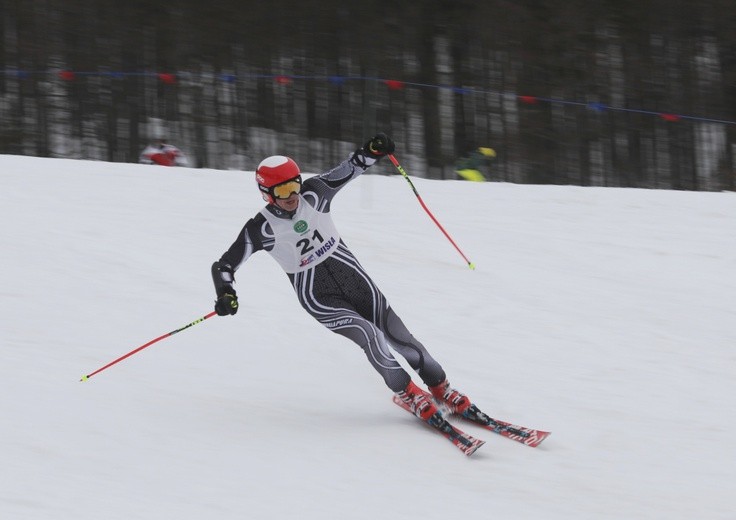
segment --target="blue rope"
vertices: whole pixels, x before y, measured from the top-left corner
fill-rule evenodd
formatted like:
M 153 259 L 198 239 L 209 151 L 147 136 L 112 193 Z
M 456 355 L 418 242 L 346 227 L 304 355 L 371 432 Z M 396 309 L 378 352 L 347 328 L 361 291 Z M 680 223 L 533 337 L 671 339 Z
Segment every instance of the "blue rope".
M 349 81 L 358 81 L 383 83 L 390 89 L 400 89 L 411 87 L 428 89 L 449 90 L 456 94 L 469 95 L 494 94 L 513 97 L 527 104 L 544 103 L 581 107 L 599 113 L 608 111 L 630 113 L 659 117 L 670 122 L 684 120 L 731 125 L 736 125 L 736 121 L 675 113 L 613 106 L 598 102 L 580 102 L 563 99 L 549 98 L 467 87 L 414 82 L 366 76 L 328 76 L 285 74 L 247 74 L 238 76 L 231 74 L 212 75 L 225 82 L 232 83 L 242 80 L 257 79 L 272 79 L 283 84 L 296 80 L 325 80 L 334 85 L 341 86 Z M 189 78 L 203 75 L 188 72 L 168 73 L 145 72 L 95 71 L 72 71 L 64 70 L 42 71 L 26 71 L 14 69 L 6 69 L 1 72 L 7 76 L 26 79 L 33 75 L 55 74 L 67 81 L 80 77 L 100 76 L 121 79 L 128 77 L 145 77 L 158 78 L 164 81 L 168 79 Z

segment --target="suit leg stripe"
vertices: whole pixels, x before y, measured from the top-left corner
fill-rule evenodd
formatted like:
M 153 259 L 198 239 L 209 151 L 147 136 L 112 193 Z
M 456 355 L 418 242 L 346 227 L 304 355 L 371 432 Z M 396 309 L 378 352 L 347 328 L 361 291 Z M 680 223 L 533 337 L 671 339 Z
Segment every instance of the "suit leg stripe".
M 385 300 L 382 296 L 379 289 L 366 273 L 360 268 L 359 264 L 351 262 L 344 258 L 336 252 L 333 256 L 335 259 L 354 268 L 354 269 L 363 279 L 371 290 L 372 311 L 373 315 L 375 321 L 380 323 L 382 320 L 387 306 Z
M 358 330 L 365 339 L 367 345 L 366 352 L 374 365 L 387 370 L 404 370 L 390 352 L 385 347 L 376 335 L 371 339 L 365 326 L 368 323 L 364 322 L 361 324 L 352 324 L 335 328 L 331 330 L 338 330 L 353 329 Z M 381 334 L 377 330 L 373 332 Z

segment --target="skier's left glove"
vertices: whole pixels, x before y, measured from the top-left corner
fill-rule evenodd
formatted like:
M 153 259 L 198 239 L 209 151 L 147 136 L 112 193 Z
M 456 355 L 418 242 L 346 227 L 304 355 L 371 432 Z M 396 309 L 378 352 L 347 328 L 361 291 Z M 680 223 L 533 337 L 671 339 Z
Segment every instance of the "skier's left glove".
M 215 310 L 218 315 L 221 316 L 233 315 L 237 313 L 239 306 L 236 294 L 225 293 L 221 296 L 215 301 Z
M 395 149 L 395 144 L 385 133 L 378 133 L 363 145 L 363 152 L 366 156 L 378 159 L 388 154 L 392 154 Z

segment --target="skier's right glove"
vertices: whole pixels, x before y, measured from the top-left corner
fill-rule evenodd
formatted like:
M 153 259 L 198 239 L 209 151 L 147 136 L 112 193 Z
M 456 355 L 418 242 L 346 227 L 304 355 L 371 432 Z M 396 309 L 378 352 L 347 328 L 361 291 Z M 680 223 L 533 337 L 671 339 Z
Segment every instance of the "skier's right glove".
M 233 315 L 237 313 L 239 307 L 237 298 L 236 294 L 225 293 L 216 300 L 214 309 L 219 316 Z

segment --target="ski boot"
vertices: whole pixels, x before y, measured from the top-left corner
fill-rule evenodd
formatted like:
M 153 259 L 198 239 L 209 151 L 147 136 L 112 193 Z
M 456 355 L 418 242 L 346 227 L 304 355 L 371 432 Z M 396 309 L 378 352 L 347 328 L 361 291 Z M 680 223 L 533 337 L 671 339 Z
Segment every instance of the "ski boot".
M 467 410 L 471 407 L 471 401 L 466 395 L 451 387 L 447 379 L 434 386 L 428 387 L 434 399 L 451 414 L 464 415 Z

